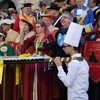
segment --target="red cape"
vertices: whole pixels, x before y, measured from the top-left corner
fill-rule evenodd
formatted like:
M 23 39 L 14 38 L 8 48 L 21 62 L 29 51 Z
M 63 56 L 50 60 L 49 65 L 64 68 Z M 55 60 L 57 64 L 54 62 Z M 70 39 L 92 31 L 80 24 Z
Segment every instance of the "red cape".
M 97 28 L 95 29 L 88 33 L 100 32 Z

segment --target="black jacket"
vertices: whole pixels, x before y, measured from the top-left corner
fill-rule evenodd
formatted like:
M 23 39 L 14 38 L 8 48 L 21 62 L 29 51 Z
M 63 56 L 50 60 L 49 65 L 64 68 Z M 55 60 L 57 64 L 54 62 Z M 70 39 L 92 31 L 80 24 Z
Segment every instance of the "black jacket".
M 65 54 L 65 52 L 63 51 L 63 44 L 61 45 L 59 44 L 60 42 L 59 41 L 61 41 L 61 40 L 59 40 L 59 37 L 61 35 L 61 38 L 63 39 L 64 35 L 66 35 L 66 32 L 67 32 L 68 28 L 63 28 L 63 27 L 56 33 L 55 38 L 56 39 L 56 57 L 71 57 L 69 55 Z M 56 80 L 55 83 L 57 86 L 64 87 L 64 85 L 63 82 L 60 81 L 60 79 L 58 78 L 58 76 L 56 76 Z M 66 67 L 65 63 L 62 64 L 63 68 L 67 75 L 67 67 Z M 56 75 L 57 75 L 58 72 L 58 69 Z M 58 40 L 59 40 L 59 41 Z

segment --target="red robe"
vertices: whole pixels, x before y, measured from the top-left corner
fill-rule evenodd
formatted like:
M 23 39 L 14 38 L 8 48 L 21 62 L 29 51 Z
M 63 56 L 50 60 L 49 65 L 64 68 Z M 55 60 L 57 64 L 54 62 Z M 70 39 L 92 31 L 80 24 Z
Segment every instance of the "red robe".
M 48 64 L 46 63 L 47 64 L 42 63 L 38 63 L 36 64 L 37 66 L 37 100 L 47 100 L 52 100 L 52 83 L 53 73 L 54 69 L 53 68 L 48 70 Z M 23 74 L 22 76 L 23 82 L 22 80 L 23 84 L 22 82 L 23 90 L 23 100 L 34 100 L 32 99 L 36 100 L 36 99 L 33 98 L 33 90 L 34 80 L 35 64 L 28 64 L 24 66 L 22 74 Z M 22 47 L 22 53 L 28 52 L 32 54 L 34 53 L 35 49 L 35 45 L 34 45 L 36 41 L 36 37 L 34 36 L 30 38 L 25 41 L 23 46 Z M 43 43 L 42 49 L 42 53 L 43 55 L 46 54 L 50 56 L 51 55 L 50 51 L 45 45 L 45 43 Z M 47 36 L 49 37 L 44 36 L 44 37 L 41 41 L 41 42 L 45 42 L 46 39 L 48 39 L 52 41 L 54 44 L 54 41 L 52 35 Z
M 19 24 L 20 20 L 19 16 L 18 16 L 15 21 L 14 25 L 13 30 L 18 32 L 19 34 L 20 32 Z

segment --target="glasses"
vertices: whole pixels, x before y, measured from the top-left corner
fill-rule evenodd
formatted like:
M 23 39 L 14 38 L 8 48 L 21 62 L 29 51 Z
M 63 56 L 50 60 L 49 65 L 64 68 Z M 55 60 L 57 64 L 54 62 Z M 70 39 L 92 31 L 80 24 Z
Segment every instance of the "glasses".
M 66 46 L 63 45 L 63 48 L 70 47 L 70 45 Z
M 42 26 L 37 26 L 34 28 L 40 28 Z
M 60 17 L 64 19 L 66 19 L 70 17 L 64 16 Z
M 24 9 L 31 10 L 31 7 L 27 7 Z

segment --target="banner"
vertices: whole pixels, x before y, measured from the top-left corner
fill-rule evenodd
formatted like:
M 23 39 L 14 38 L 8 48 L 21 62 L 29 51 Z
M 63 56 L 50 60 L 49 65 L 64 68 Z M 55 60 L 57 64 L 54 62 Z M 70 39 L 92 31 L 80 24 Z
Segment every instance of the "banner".
M 87 61 L 89 65 L 90 69 L 89 67 L 89 74 L 93 81 L 97 84 L 100 80 L 100 41 L 90 41 L 85 43 L 84 53 L 84 57 L 87 57 Z

